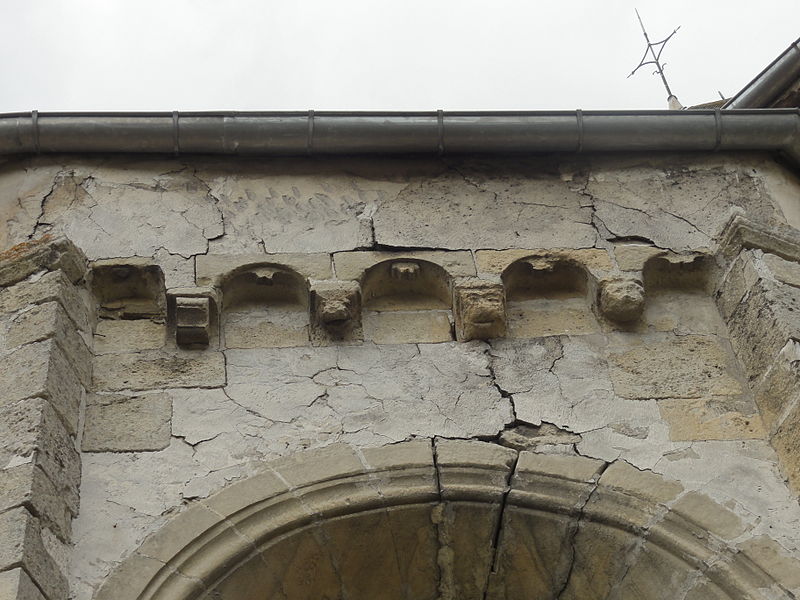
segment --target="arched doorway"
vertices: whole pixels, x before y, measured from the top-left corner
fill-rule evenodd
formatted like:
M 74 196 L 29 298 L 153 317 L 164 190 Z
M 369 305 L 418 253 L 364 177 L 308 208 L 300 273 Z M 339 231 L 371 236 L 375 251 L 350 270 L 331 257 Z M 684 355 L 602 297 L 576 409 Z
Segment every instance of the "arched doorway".
M 207 500 L 191 506 L 150 538 L 107 579 L 95 600 L 257 600 L 277 598 L 282 600 L 463 599 L 553 599 L 635 598 L 641 600 L 791 598 L 781 586 L 730 544 L 725 532 L 704 529 L 692 513 L 697 504 L 680 484 L 620 462 L 608 463 L 583 457 L 517 452 L 495 444 L 463 440 L 419 441 L 356 451 L 343 445 L 307 452 L 265 466 L 263 473 L 233 485 Z

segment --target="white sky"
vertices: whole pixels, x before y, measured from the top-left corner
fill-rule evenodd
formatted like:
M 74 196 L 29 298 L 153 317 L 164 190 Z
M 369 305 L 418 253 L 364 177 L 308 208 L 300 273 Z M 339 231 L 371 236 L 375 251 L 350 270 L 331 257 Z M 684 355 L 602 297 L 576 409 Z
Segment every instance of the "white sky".
M 670 86 L 684 104 L 695 104 L 735 93 L 800 35 L 800 0 L 661 0 L 590 0 L 556 2 L 529 0 L 402 0 L 305 0 L 0 0 L 0 112 L 37 110 L 344 110 L 597 109 L 666 108 L 666 95 L 659 79 L 647 68 L 626 80 L 645 50 L 644 42 L 633 8 L 637 5 L 654 42 L 663 38 L 680 24 L 681 28 L 663 54 Z

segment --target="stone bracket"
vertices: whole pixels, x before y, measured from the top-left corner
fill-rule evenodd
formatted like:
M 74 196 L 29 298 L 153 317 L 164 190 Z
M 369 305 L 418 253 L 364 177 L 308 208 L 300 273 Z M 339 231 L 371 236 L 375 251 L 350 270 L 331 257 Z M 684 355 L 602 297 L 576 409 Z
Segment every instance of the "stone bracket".
M 363 338 L 361 318 L 362 306 L 360 285 L 354 281 L 342 281 L 327 280 L 312 282 L 310 293 L 310 316 L 312 341 L 319 344 L 333 341 L 352 340 L 359 340 Z
M 211 288 L 197 287 L 199 288 L 178 288 L 169 290 L 167 294 L 171 315 L 170 321 L 174 324 L 176 343 L 180 346 L 209 346 L 212 335 L 212 330 L 218 304 L 215 291 Z
M 454 289 L 454 303 L 456 337 L 458 341 L 466 341 L 476 339 L 482 340 L 504 336 L 506 332 L 506 304 L 505 293 L 502 283 L 471 278 L 465 278 L 456 282 Z
M 598 303 L 599 312 L 605 317 L 612 321 L 623 323 L 633 322 L 639 319 L 644 311 L 645 299 L 645 291 L 641 281 L 633 278 L 622 277 L 604 279 L 599 282 Z

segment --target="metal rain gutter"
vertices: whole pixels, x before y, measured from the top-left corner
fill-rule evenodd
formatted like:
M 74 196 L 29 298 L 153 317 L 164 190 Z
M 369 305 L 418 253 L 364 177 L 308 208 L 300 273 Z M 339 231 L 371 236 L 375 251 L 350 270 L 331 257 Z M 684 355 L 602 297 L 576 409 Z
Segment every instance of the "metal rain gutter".
M 800 39 L 798 39 L 740 91 L 723 105 L 722 109 L 734 109 L 767 108 L 792 84 L 800 77 Z
M 749 150 L 785 152 L 800 166 L 800 112 L 796 109 L 755 110 L 714 110 L 680 111 L 437 112 L 246 112 L 126 113 L 20 113 L 0 114 L 0 155 L 66 153 L 128 153 L 299 156 L 375 154 L 552 153 L 659 151 L 704 151 Z

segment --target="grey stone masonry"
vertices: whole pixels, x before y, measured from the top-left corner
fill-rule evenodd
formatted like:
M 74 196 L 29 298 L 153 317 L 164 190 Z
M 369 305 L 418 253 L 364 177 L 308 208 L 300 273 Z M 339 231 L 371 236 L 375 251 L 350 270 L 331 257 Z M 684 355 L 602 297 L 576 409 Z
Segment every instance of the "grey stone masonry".
M 92 353 L 85 340 L 90 339 L 92 316 L 91 304 L 81 283 L 86 272 L 86 258 L 69 240 L 45 238 L 11 248 L 0 255 L 0 418 L 0 541 L 0 600 L 67 600 L 68 588 L 64 557 L 68 555 L 72 520 L 79 512 L 80 456 L 76 448 L 83 397 L 91 381 Z
M 800 339 L 800 264 L 760 250 L 744 250 L 735 259 L 719 287 L 718 303 L 729 328 L 732 345 L 747 374 L 769 438 L 779 457 L 783 474 L 795 490 L 800 490 Z

